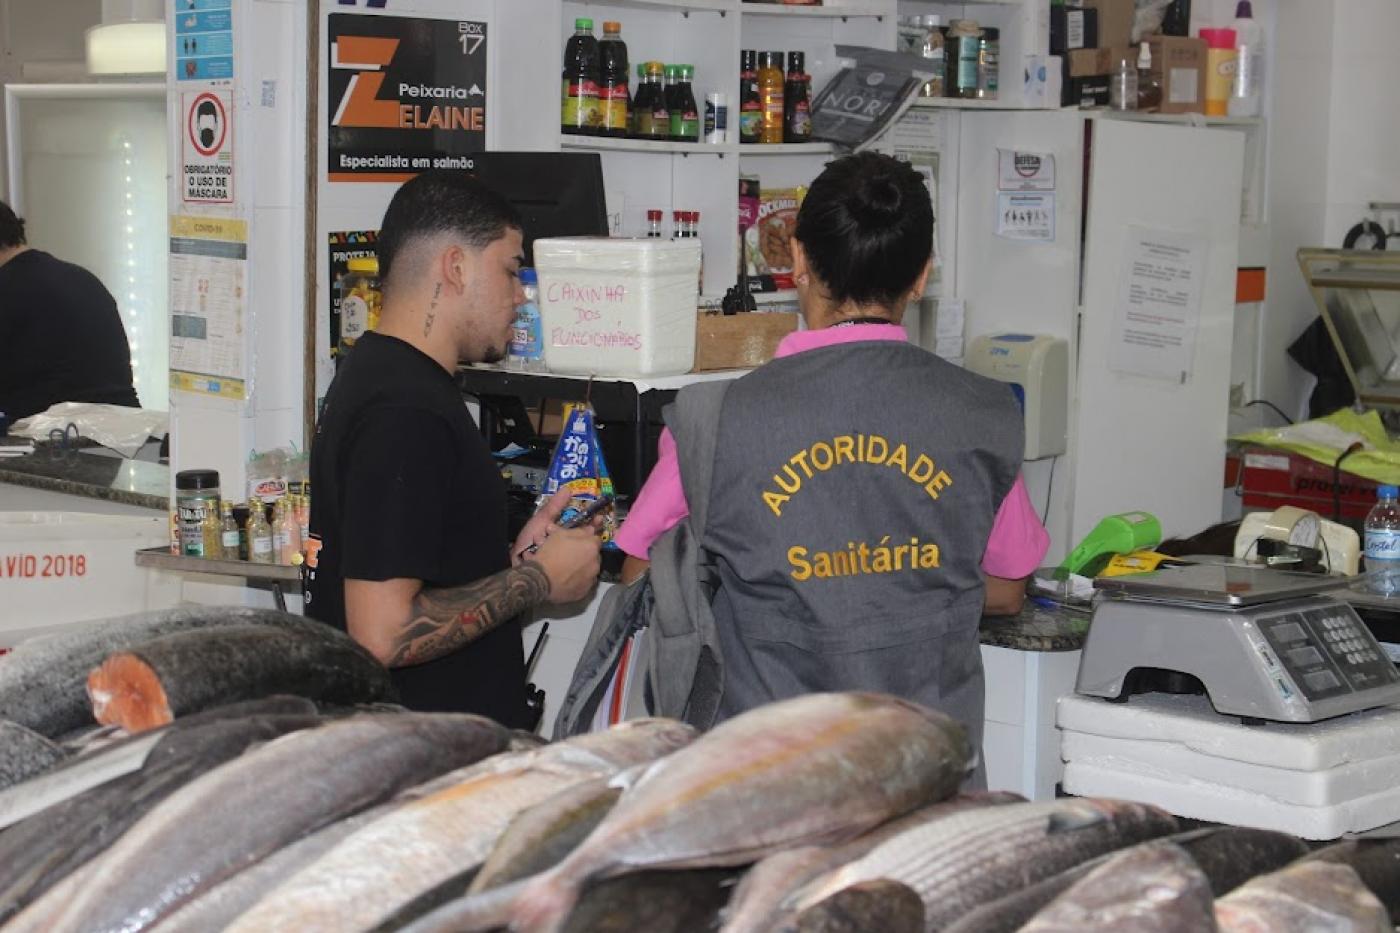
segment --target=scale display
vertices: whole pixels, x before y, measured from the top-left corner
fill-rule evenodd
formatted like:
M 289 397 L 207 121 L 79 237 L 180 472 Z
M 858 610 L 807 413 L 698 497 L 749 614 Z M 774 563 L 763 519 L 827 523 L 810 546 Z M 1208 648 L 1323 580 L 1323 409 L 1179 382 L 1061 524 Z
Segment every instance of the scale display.
M 1257 624 L 1297 688 L 1309 700 L 1322 699 L 1400 682 L 1400 674 L 1350 607 L 1339 606 L 1334 609 L 1316 609 L 1259 619 Z

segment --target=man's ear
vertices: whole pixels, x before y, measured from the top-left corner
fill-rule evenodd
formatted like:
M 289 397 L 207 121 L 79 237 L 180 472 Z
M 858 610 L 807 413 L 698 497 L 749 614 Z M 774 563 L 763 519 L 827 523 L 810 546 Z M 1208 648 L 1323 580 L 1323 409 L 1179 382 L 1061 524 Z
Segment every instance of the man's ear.
M 459 295 L 465 295 L 468 273 L 468 268 L 471 258 L 461 246 L 454 244 L 443 251 L 439 258 L 440 273 L 444 282 Z

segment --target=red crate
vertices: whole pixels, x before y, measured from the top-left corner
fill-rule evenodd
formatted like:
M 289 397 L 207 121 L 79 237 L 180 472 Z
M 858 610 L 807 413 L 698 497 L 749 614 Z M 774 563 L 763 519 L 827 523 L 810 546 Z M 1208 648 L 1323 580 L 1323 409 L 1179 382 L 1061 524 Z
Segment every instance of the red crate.
M 1312 510 L 1324 518 L 1332 519 L 1334 506 L 1333 468 L 1296 453 L 1266 448 L 1249 448 L 1243 454 L 1242 501 L 1246 510 L 1271 510 L 1286 505 Z M 1337 474 L 1337 497 L 1340 501 L 1342 518 L 1362 521 L 1376 501 L 1377 482 L 1343 470 Z

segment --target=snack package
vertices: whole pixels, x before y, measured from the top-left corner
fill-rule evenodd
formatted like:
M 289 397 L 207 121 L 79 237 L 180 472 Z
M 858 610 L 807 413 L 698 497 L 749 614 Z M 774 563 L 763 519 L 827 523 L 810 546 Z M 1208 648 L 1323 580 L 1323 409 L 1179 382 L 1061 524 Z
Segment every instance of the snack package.
M 741 175 L 739 179 L 739 201 L 738 216 L 741 241 L 740 264 L 746 268 L 747 275 L 752 279 L 763 273 L 760 269 L 761 257 L 757 249 L 758 239 L 755 230 L 761 201 L 760 182 L 757 176 Z
M 593 501 L 603 496 L 614 494 L 613 484 L 605 464 L 595 424 L 595 416 L 591 406 L 581 403 L 567 403 L 564 408 L 563 429 L 554 450 L 540 503 L 549 498 L 562 488 L 570 490 L 570 501 L 559 521 L 566 522 Z M 616 519 L 610 509 L 605 516 L 602 536 L 605 544 L 610 544 L 616 531 Z
M 806 192 L 805 187 L 782 189 L 761 190 L 757 222 L 745 235 L 746 253 L 751 238 L 756 248 L 755 264 L 762 264 L 757 273 L 771 275 L 777 289 L 790 289 L 794 287 L 792 275 L 792 242 L 795 232 L 798 211 Z

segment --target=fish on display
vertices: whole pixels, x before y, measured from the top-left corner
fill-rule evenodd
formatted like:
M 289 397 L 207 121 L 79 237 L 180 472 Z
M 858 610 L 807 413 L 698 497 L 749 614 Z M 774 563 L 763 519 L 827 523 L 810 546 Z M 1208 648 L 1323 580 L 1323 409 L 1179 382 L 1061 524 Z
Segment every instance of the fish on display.
M 322 723 L 316 715 L 298 714 L 215 720 L 164 734 L 149 754 L 140 771 L 122 777 L 49 808 L 0 833 L 0 921 L 37 898 L 72 871 L 104 851 L 145 814 L 195 778 L 240 755 L 252 745 Z
M 57 928 L 72 931 L 119 930 L 130 933 L 156 925 L 163 917 L 259 859 L 321 827 L 380 803 L 403 789 L 501 751 L 509 740 L 508 730 L 480 716 L 406 713 L 356 716 L 278 738 L 190 782 L 141 819 L 95 861 L 88 882 L 56 920 Z
M 550 868 L 582 842 L 611 810 L 622 793 L 621 787 L 613 785 L 608 778 L 594 778 L 569 787 L 516 816 L 501 836 L 469 886 L 468 893 L 477 893 L 528 877 Z
M 1355 871 L 1362 881 L 1388 909 L 1392 922 L 1400 926 L 1400 839 L 1362 839 L 1346 840 L 1317 850 L 1308 855 L 1306 859 L 1347 865 Z
M 72 757 L 51 771 L 18 785 L 0 791 L 0 830 L 107 782 L 141 769 L 151 750 L 161 742 L 167 730 L 155 730 L 125 738 L 88 753 Z M 222 707 L 184 718 L 166 729 L 190 729 L 218 719 L 260 715 L 295 714 L 315 714 L 316 706 L 308 700 L 292 697 L 272 697 L 261 700 Z
M 1021 929 L 1023 933 L 1194 933 L 1213 930 L 1214 920 L 1211 890 L 1205 873 L 1185 851 L 1173 843 L 1161 840 L 1140 844 L 1110 856 L 1054 900 Z
M 0 720 L 0 790 L 9 787 L 46 772 L 65 759 L 69 755 L 62 747 L 48 738 L 18 723 Z
M 725 869 L 697 869 L 680 871 L 644 871 L 601 881 L 584 893 L 562 929 L 562 933 L 687 933 L 712 929 L 718 914 L 729 894 L 736 872 Z
M 286 692 L 335 703 L 371 702 L 396 695 L 387 669 L 345 633 L 325 624 L 313 629 L 245 625 L 170 634 L 108 656 L 88 677 L 87 688 L 95 718 L 102 723 L 116 724 L 133 733 L 168 724 L 177 717 L 218 705 Z
M 852 884 L 883 877 L 903 882 L 919 892 L 924 901 L 927 930 L 943 930 L 973 909 L 1102 854 L 1173 832 L 1178 827 L 1175 818 L 1153 806 L 1125 801 L 1069 798 L 1061 800 L 1020 804 L 962 812 L 918 826 L 885 841 L 863 857 L 812 882 L 797 897 L 796 908 L 807 907 Z
M 279 611 L 223 606 L 190 606 L 144 613 L 84 624 L 83 629 L 26 640 L 0 659 L 0 718 L 16 722 L 52 739 L 94 724 L 92 706 L 86 692 L 87 675 L 111 654 L 127 650 L 158 637 L 191 629 L 233 625 L 260 625 L 311 631 L 314 627 L 327 628 L 324 623 Z
M 1391 933 L 1393 927 L 1385 907 L 1363 883 L 1353 869 L 1344 864 L 1305 859 L 1274 873 L 1251 880 L 1215 903 L 1215 917 L 1220 933 Z
M 857 884 L 839 891 L 801 912 L 795 919 L 792 929 L 797 933 L 921 933 L 924 929 L 924 905 L 918 893 L 902 883 L 885 878 Z
M 810 695 L 767 705 L 725 721 L 690 745 L 642 770 L 596 829 L 557 866 L 533 878 L 445 905 L 409 927 L 414 931 L 488 929 L 508 922 L 524 933 L 561 930 L 581 890 L 590 882 L 645 869 L 743 866 L 775 851 L 799 845 L 844 841 L 893 818 L 954 794 L 968 768 L 971 753 L 964 729 L 950 717 L 897 698 L 873 694 L 833 693 Z
M 1027 802 L 1020 795 L 1007 792 L 979 792 L 959 796 L 918 810 L 882 825 L 848 842 L 833 846 L 803 846 L 774 853 L 757 862 L 744 875 L 725 909 L 722 933 L 766 933 L 780 926 L 784 903 L 810 881 L 834 869 L 863 856 L 880 843 L 913 827 L 963 810 Z
M 584 735 L 532 750 L 498 756 L 411 790 L 405 803 L 356 832 L 272 891 L 227 928 L 228 933 L 253 933 L 274 929 L 363 929 L 372 927 L 410 902 L 466 870 L 480 866 L 516 814 L 577 783 L 656 759 L 688 744 L 696 734 L 694 728 L 668 719 L 629 722 L 606 732 Z
M 1221 896 L 1253 877 L 1276 870 L 1290 863 L 1308 851 L 1306 844 L 1295 836 L 1268 830 L 1229 826 L 1215 826 L 1176 834 L 1163 840 L 1176 844 L 1201 868 L 1210 883 L 1213 896 Z M 1067 870 L 974 909 L 947 928 L 946 933 L 1013 933 L 1058 896 L 1114 855 L 1109 854 Z

